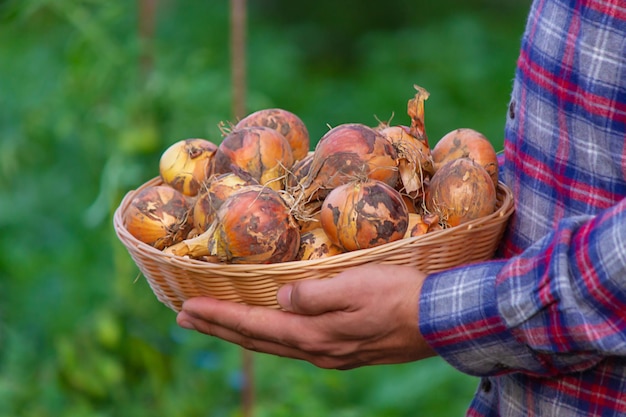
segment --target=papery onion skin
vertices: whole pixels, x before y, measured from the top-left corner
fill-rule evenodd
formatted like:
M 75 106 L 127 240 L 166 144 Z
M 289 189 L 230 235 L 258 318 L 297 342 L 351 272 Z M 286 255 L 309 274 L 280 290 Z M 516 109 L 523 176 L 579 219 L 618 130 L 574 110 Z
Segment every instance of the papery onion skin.
M 250 263 L 265 264 L 290 261 L 295 259 L 299 250 L 300 240 L 299 227 L 290 213 L 290 209 L 279 194 L 270 188 L 259 186 L 248 186 L 233 194 L 225 200 L 218 211 L 209 247 L 211 254 L 218 257 L 221 261 L 229 263 Z
M 217 211 L 222 204 L 228 197 L 242 188 L 249 185 L 258 184 L 257 181 L 251 178 L 242 178 L 238 175 L 234 173 L 225 173 L 212 178 L 206 185 L 206 190 L 198 195 L 195 202 L 193 212 L 193 225 L 198 233 L 202 233 L 208 229 L 215 219 Z
M 394 187 L 398 182 L 397 155 L 392 145 L 387 139 L 374 129 L 360 123 L 346 123 L 333 128 L 322 137 L 316 146 L 308 175 L 302 181 L 301 186 L 306 199 L 314 197 L 322 199 L 334 188 L 355 180 L 373 179 L 382 181 Z
M 425 205 L 429 213 L 437 214 L 440 218 L 441 222 L 451 227 L 492 214 L 495 210 L 497 201 L 496 190 L 490 176 L 483 166 L 468 158 L 460 158 L 448 162 L 439 168 L 430 181 L 425 198 Z
M 162 154 L 159 163 L 159 170 L 161 178 L 165 184 L 170 186 L 188 196 L 195 196 L 201 190 L 203 183 L 212 175 L 212 170 L 213 158 L 217 150 L 217 145 L 207 140 L 199 138 L 191 138 L 179 141 L 169 146 Z
M 321 227 L 320 220 L 320 212 L 321 202 L 317 201 L 311 203 L 304 206 L 304 215 L 296 216 L 296 220 L 300 227 L 300 232 L 304 233 Z
M 252 126 L 232 130 L 221 142 L 216 152 L 214 160 L 215 173 L 219 174 L 233 172 L 243 177 L 247 174 L 262 184 L 276 190 L 283 189 L 286 172 L 292 167 L 294 161 L 291 148 L 284 136 L 275 130 L 264 126 Z
M 411 135 L 409 127 L 399 125 L 379 127 L 379 132 L 391 142 L 397 154 L 399 171 L 402 188 L 405 192 L 414 197 L 422 195 L 424 181 L 434 173 L 433 161 L 430 150 L 426 143 Z
M 325 199 L 322 205 L 320 220 L 322 227 L 332 242 L 347 251 L 374 247 L 403 238 L 408 226 L 408 210 L 399 192 L 384 182 L 376 180 L 357 181 L 339 186 L 332 190 Z
M 192 227 L 189 217 L 191 208 L 190 202 L 183 194 L 169 186 L 163 185 L 155 185 L 140 190 L 132 200 L 124 215 L 124 223 L 128 232 L 137 239 L 160 250 L 184 239 L 188 234 Z
M 297 257 L 298 260 L 309 260 L 326 258 L 332 256 L 345 252 L 339 247 L 332 243 L 322 228 L 318 227 L 301 234 L 301 239 L 300 248 Z
M 308 175 L 313 159 L 313 153 L 311 152 L 301 159 L 295 162 L 292 167 L 287 174 L 286 183 L 285 189 L 291 191 L 297 191 L 297 188 L 301 181 Z
M 277 131 L 283 135 L 289 143 L 292 150 L 294 161 L 302 160 L 309 153 L 310 143 L 310 136 L 307 127 L 300 117 L 293 113 L 284 109 L 278 108 L 270 108 L 268 109 L 262 109 L 252 113 L 242 119 L 235 125 L 234 129 L 253 126 L 263 126 L 271 128 Z
M 439 222 L 439 216 L 435 214 L 427 214 L 409 213 L 409 220 L 407 229 L 404 237 L 406 238 L 420 236 L 430 232 L 438 230 L 442 230 L 442 226 Z
M 418 213 L 418 207 L 420 203 L 421 205 L 422 199 L 417 200 L 412 198 L 408 195 L 401 193 L 401 195 L 404 201 L 406 206 L 409 213 Z
M 458 158 L 470 158 L 486 169 L 496 188 L 498 183 L 498 175 L 499 169 L 496 150 L 486 136 L 476 130 L 469 128 L 460 128 L 449 132 L 442 137 L 433 148 L 431 152 L 436 170 L 445 163 Z
M 417 85 L 413 85 L 416 92 L 413 98 L 408 101 L 407 106 L 407 113 L 411 119 L 411 125 L 409 129 L 411 135 L 421 141 L 428 147 L 430 147 L 425 127 L 425 102 L 431 94 L 426 89 Z

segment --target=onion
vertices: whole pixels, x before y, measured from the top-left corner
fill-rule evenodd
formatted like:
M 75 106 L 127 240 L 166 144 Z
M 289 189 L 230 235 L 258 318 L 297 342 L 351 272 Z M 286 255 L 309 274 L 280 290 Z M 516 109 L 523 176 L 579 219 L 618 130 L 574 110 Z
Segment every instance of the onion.
M 184 239 L 190 231 L 192 226 L 189 217 L 191 206 L 187 198 L 180 192 L 166 185 L 157 185 L 144 188 L 133 198 L 124 214 L 124 223 L 129 233 L 139 240 L 160 250 Z
M 394 187 L 398 183 L 397 155 L 391 143 L 377 131 L 367 126 L 356 123 L 343 124 L 331 129 L 319 141 L 315 149 L 308 174 L 300 183 L 305 201 L 313 197 L 323 199 L 329 191 L 338 186 L 356 180 L 374 179 L 382 181 Z
M 159 164 L 160 175 L 164 183 L 188 196 L 195 196 L 200 190 L 203 184 L 211 174 L 213 158 L 218 146 L 204 139 L 195 138 L 178 141 L 165 150 L 161 156 Z
M 235 129 L 253 126 L 263 126 L 271 128 L 282 134 L 287 140 L 292 150 L 294 161 L 303 159 L 309 151 L 310 145 L 310 140 L 309 133 L 303 121 L 295 114 L 286 110 L 278 108 L 272 108 L 270 109 L 263 109 L 250 114 L 241 120 L 235 125 Z
M 439 222 L 439 216 L 436 214 L 427 214 L 409 213 L 409 217 L 408 226 L 404 238 L 420 236 L 433 231 L 443 229 Z
M 446 226 L 455 226 L 488 215 L 494 212 L 496 205 L 496 189 L 487 171 L 479 164 L 468 158 L 459 158 L 446 163 L 439 168 L 432 178 L 428 186 L 425 201 L 426 209 L 431 213 L 437 214 Z
M 322 228 L 318 227 L 302 234 L 301 235 L 300 248 L 297 257 L 298 260 L 308 260 L 324 258 L 342 253 L 344 251 L 339 247 L 332 243 Z
M 265 264 L 295 260 L 299 249 L 300 237 L 299 227 L 290 214 L 290 210 L 278 192 L 260 185 L 250 185 L 243 188 L 229 196 L 218 209 L 215 221 L 208 230 L 195 238 L 183 241 L 165 250 L 174 255 L 198 257 L 214 256 L 220 261 L 230 263 L 250 263 Z
M 403 238 L 408 225 L 408 210 L 399 192 L 384 182 L 376 180 L 356 181 L 339 186 L 332 190 L 325 199 L 322 206 L 320 220 L 323 229 L 334 244 L 348 251 L 373 247 Z
M 433 167 L 433 163 L 430 150 L 426 144 L 410 134 L 410 128 L 405 126 L 385 126 L 378 131 L 391 142 L 397 154 L 398 166 L 402 186 L 405 192 L 413 197 L 419 196 L 423 194 L 423 188 L 424 180 L 432 175 L 434 171 Z
M 262 184 L 276 190 L 282 189 L 286 173 L 293 166 L 293 155 L 289 144 L 283 135 L 271 128 L 260 126 L 253 126 L 232 130 L 223 140 L 215 153 L 215 172 L 219 174 L 233 172 L 243 177 L 250 176 Z
M 209 181 L 205 192 L 201 193 L 196 199 L 193 210 L 193 226 L 198 234 L 207 230 L 216 217 L 217 211 L 224 201 L 231 195 L 245 186 L 249 185 L 258 184 L 258 182 L 251 178 L 244 179 L 234 173 L 221 174 Z
M 486 169 L 492 180 L 496 188 L 498 184 L 498 164 L 496 151 L 490 141 L 481 133 L 475 130 L 468 128 L 461 128 L 452 131 L 443 136 L 431 151 L 432 156 L 436 169 L 450 161 L 459 158 L 470 158 Z

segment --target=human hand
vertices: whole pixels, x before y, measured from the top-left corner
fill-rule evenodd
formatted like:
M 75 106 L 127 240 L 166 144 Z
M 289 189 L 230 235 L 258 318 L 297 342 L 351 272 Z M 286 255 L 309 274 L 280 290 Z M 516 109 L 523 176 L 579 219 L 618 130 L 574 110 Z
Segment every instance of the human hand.
M 349 369 L 365 365 L 399 363 L 413 361 L 436 355 L 420 334 L 418 324 L 418 305 L 421 288 L 426 275 L 411 267 L 373 264 L 347 270 L 330 279 L 300 281 L 282 286 L 277 293 L 278 302 L 285 311 L 264 307 L 252 306 L 205 297 L 198 297 L 187 300 L 177 318 L 178 324 L 182 327 L 199 331 L 239 345 L 250 350 L 308 361 L 321 368 Z

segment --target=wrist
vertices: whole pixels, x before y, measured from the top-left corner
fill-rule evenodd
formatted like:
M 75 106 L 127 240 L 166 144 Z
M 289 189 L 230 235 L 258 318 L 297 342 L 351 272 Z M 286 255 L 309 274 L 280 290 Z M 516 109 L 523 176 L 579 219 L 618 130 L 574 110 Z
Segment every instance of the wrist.
M 430 275 L 425 281 L 421 290 L 419 310 L 419 324 L 421 333 L 429 345 L 450 364 L 465 373 L 482 376 L 500 373 L 515 369 L 522 364 L 527 368 L 529 363 L 536 363 L 537 369 L 541 368 L 528 349 L 517 341 L 500 314 L 495 287 L 495 275 L 502 268 L 503 262 L 496 261 L 468 266 Z

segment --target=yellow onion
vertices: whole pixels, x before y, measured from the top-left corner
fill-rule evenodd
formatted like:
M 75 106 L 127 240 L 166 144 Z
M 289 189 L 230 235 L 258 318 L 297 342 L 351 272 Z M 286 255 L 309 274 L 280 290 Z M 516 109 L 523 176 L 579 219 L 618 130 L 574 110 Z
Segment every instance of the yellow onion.
M 320 220 L 323 229 L 333 243 L 347 251 L 369 248 L 387 243 L 403 238 L 408 226 L 408 210 L 399 192 L 384 182 L 376 180 L 356 181 L 336 187 L 328 195 L 322 204 Z
M 189 218 L 191 206 L 187 198 L 180 192 L 166 185 L 157 185 L 144 188 L 134 197 L 124 215 L 124 223 L 129 233 L 139 240 L 160 250 L 184 239 L 192 228 Z
M 228 197 L 218 209 L 216 219 L 208 230 L 195 238 L 186 240 L 167 249 L 166 252 L 176 255 L 197 257 L 213 256 L 221 262 L 244 264 L 248 263 L 265 264 L 295 260 L 299 249 L 300 237 L 299 227 L 291 215 L 290 210 L 278 192 L 260 185 L 251 185 L 242 188 Z
M 332 243 L 322 228 L 318 227 L 301 234 L 300 248 L 297 257 L 298 260 L 308 260 L 319 259 L 328 257 L 343 253 L 343 249 Z
M 199 194 L 195 202 L 193 212 L 193 226 L 198 234 L 206 231 L 216 218 L 217 211 L 223 202 L 231 195 L 245 186 L 259 183 L 250 177 L 245 179 L 234 173 L 225 173 L 217 176 L 210 180 L 206 186 L 206 191 Z
M 234 129 L 253 126 L 263 126 L 271 128 L 277 131 L 283 135 L 289 143 L 292 150 L 294 160 L 297 161 L 303 159 L 309 151 L 310 143 L 309 133 L 303 121 L 295 114 L 286 110 L 278 108 L 271 108 L 269 109 L 262 109 L 250 114 L 242 119 L 235 125 Z
M 406 126 L 397 125 L 383 127 L 378 131 L 392 143 L 397 154 L 398 162 L 398 167 L 403 191 L 413 197 L 423 195 L 424 181 L 431 176 L 434 171 L 433 167 L 433 163 L 430 150 L 426 144 L 410 134 L 410 128 Z
M 218 146 L 204 139 L 195 138 L 178 141 L 166 149 L 161 156 L 159 164 L 159 169 L 160 175 L 164 183 L 188 196 L 196 196 L 201 189 L 203 184 L 211 175 L 213 158 Z
M 443 229 L 439 222 L 439 217 L 435 214 L 429 214 L 409 213 L 409 217 L 408 226 L 404 238 L 420 236 L 433 231 Z
M 357 180 L 374 179 L 382 181 L 394 187 L 398 183 L 397 155 L 392 145 L 387 139 L 374 129 L 359 123 L 347 123 L 333 128 L 322 137 L 315 148 L 308 175 L 301 182 L 300 187 L 305 201 L 314 198 L 322 199 L 335 187 Z
M 215 173 L 219 174 L 233 172 L 243 177 L 250 176 L 262 184 L 276 190 L 282 190 L 286 174 L 293 164 L 293 156 L 291 148 L 284 136 L 275 130 L 264 126 L 252 126 L 232 130 L 223 140 L 217 149 L 214 160 Z
M 436 169 L 448 162 L 460 158 L 470 158 L 480 165 L 484 167 L 490 176 L 496 188 L 498 184 L 498 168 L 497 154 L 492 144 L 482 133 L 470 128 L 459 128 L 448 133 L 439 140 L 431 152 Z
M 437 214 L 442 222 L 448 226 L 455 226 L 494 213 L 496 205 L 496 190 L 490 176 L 482 166 L 468 158 L 459 158 L 446 163 L 438 169 L 431 179 L 426 192 L 425 201 L 426 208 L 429 213 Z

